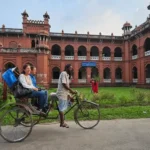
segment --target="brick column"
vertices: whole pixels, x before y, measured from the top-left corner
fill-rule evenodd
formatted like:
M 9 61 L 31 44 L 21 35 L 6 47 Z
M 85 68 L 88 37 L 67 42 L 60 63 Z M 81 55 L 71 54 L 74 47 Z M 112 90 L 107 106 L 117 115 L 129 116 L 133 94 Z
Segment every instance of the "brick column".
M 74 63 L 74 78 L 73 83 L 76 84 L 78 83 L 78 77 L 79 67 L 78 63 Z
M 100 79 L 100 83 L 103 83 L 103 64 L 104 63 L 100 62 L 99 67 L 99 71 Z
M 49 59 L 51 60 L 52 59 L 51 48 L 49 51 Z
M 91 51 L 87 50 L 87 60 L 90 61 L 90 52 Z
M 138 83 L 141 84 L 145 84 L 146 82 L 146 72 L 145 68 L 146 70 L 144 63 L 144 54 L 145 56 L 144 52 L 144 48 L 142 47 L 141 46 L 139 53 L 140 51 L 140 59 L 141 57 L 139 65 L 140 67 L 139 66 L 140 69 L 138 71 L 138 76 L 139 74 L 138 79 L 139 79 Z M 142 59 L 142 57 L 143 57 L 143 58 Z
M 99 59 L 101 62 L 102 58 L 102 51 L 99 51 Z
M 111 67 L 111 82 L 114 83 L 115 83 L 115 67 L 114 62 Z
M 87 83 L 90 83 L 91 77 L 91 68 L 89 67 L 88 66 L 86 70 L 87 76 Z
M 124 52 L 122 52 L 122 61 L 124 61 Z
M 43 86 L 48 87 L 49 86 L 48 83 L 49 83 L 48 78 L 48 73 L 49 69 L 48 66 L 49 62 L 48 57 L 50 57 L 46 54 L 38 54 L 37 57 L 37 73 L 38 71 L 37 78 L 37 82 L 40 84 L 45 85 Z M 40 61 L 40 66 L 39 64 Z
M 78 53 L 76 49 L 74 52 L 74 60 L 78 60 Z
M 65 50 L 62 50 L 61 53 L 61 60 L 65 60 Z
M 2 75 L 1 77 L 3 70 L 3 58 L 4 57 L 0 56 L 0 82 L 2 82 Z
M 114 52 L 111 52 L 111 61 L 114 61 Z

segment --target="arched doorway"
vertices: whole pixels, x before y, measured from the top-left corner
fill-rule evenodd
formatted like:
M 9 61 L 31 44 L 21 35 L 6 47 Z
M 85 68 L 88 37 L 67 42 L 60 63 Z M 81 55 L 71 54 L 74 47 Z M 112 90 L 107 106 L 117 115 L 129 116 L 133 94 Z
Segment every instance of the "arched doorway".
M 137 83 L 138 81 L 138 75 L 137 68 L 135 67 L 133 67 L 132 71 L 132 75 L 133 83 Z
M 145 41 L 144 46 L 145 52 L 145 56 L 149 56 L 150 54 L 150 38 L 147 38 Z
M 111 81 L 111 73 L 109 68 L 105 68 L 103 74 L 104 79 L 104 83 L 110 83 Z
M 86 68 L 82 67 L 79 69 L 78 76 L 78 82 L 81 83 L 86 83 Z
M 58 83 L 58 81 L 60 73 L 60 69 L 58 67 L 54 67 L 52 70 L 52 83 Z
M 146 67 L 146 83 L 148 83 L 149 85 L 150 81 L 150 65 L 149 63 Z
M 121 68 L 117 68 L 115 71 L 115 82 L 118 83 L 122 82 L 122 69 Z
M 9 62 L 5 64 L 4 69 L 5 71 L 11 68 L 14 68 L 15 66 L 13 63 Z
M 52 69 L 53 79 L 59 79 L 60 71 L 61 70 L 57 67 L 55 67 Z
M 91 69 L 91 78 L 97 77 L 99 74 L 98 68 L 94 67 Z

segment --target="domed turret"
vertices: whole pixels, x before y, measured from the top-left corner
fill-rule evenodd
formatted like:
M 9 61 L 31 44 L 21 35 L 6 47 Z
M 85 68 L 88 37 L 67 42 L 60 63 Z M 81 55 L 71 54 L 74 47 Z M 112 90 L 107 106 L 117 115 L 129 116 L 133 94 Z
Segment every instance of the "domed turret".
M 122 29 L 124 32 L 124 36 L 127 36 L 131 34 L 130 28 L 131 29 L 132 28 L 131 24 L 128 22 L 127 22 L 123 25 Z

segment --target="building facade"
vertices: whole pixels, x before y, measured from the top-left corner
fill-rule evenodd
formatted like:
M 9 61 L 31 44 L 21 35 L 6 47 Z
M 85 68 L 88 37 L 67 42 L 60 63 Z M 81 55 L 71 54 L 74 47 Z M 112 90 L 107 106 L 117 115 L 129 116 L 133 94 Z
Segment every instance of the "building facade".
M 17 66 L 21 72 L 23 64 L 28 63 L 37 67 L 37 79 L 38 83 L 48 87 L 50 86 L 54 86 L 57 84 L 60 72 L 64 70 L 64 66 L 71 63 L 74 69 L 73 73 L 72 84 L 74 86 L 83 86 L 89 85 L 91 77 L 100 76 L 100 80 L 99 84 L 102 86 L 126 86 L 134 84 L 139 87 L 150 87 L 150 17 L 148 17 L 144 23 L 138 26 L 131 30 L 132 27 L 130 23 L 126 22 L 122 28 L 123 32 L 123 36 L 116 36 L 112 33 L 110 36 L 99 33 L 98 35 L 92 35 L 88 32 L 85 34 L 78 34 L 76 30 L 74 34 L 62 32 L 60 33 L 54 33 L 50 31 L 51 26 L 49 22 L 50 18 L 47 12 L 43 15 L 44 19 L 43 21 L 35 20 L 28 20 L 28 14 L 25 10 L 22 14 L 23 21 L 22 24 L 22 29 L 6 28 L 4 24 L 0 30 L 0 74 L 5 70 L 11 67 Z M 0 76 L 0 81 L 2 81 L 1 75 Z

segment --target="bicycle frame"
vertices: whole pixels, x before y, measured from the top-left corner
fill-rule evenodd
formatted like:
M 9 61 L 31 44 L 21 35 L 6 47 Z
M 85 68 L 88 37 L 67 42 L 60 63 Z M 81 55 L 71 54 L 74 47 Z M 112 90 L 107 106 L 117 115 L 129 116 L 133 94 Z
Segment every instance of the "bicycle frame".
M 78 105 L 79 107 L 79 100 L 77 98 L 76 101 L 64 114 L 65 115 L 67 115 L 74 107 Z M 57 119 L 58 117 L 59 116 L 53 117 L 48 116 L 44 119 Z M 58 103 L 55 99 L 55 101 L 57 109 L 58 113 L 59 112 Z M 49 113 L 51 111 L 50 109 Z

